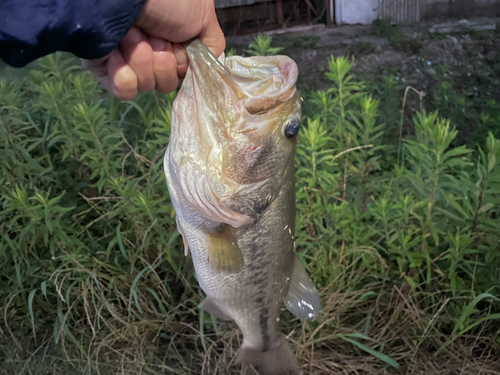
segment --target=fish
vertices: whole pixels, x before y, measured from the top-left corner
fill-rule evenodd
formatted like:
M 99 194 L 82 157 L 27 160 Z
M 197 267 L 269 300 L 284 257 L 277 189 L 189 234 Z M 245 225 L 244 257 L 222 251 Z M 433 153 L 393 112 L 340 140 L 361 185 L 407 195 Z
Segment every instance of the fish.
M 262 374 L 301 374 L 300 368 L 291 347 L 279 328 L 279 317 L 283 304 L 300 320 L 312 319 L 319 314 L 320 306 L 319 294 L 295 252 L 295 202 L 294 157 L 301 119 L 301 100 L 296 87 L 298 72 L 297 64 L 288 56 L 216 57 L 197 39 L 186 46 L 189 68 L 172 107 L 170 140 L 164 158 L 164 167 L 170 198 L 176 214 L 177 228 L 183 238 L 185 254 L 191 253 L 198 282 L 206 297 L 199 307 L 220 320 L 233 320 L 242 332 L 243 341 L 234 361 L 245 369 L 252 365 Z

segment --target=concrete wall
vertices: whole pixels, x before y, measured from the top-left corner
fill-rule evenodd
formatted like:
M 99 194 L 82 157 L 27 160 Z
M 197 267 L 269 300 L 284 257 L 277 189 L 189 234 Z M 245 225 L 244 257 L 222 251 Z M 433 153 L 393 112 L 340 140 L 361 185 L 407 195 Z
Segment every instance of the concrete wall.
M 500 16 L 500 0 L 418 0 L 420 5 L 416 7 L 415 0 L 335 0 L 335 20 L 337 24 L 347 23 L 348 24 L 369 24 L 381 16 L 387 17 L 387 13 L 394 13 L 393 16 L 397 18 L 394 22 L 414 22 L 420 20 L 427 20 L 436 18 L 489 17 Z M 390 8 L 394 8 L 394 11 L 386 11 Z M 416 11 L 420 14 L 411 14 Z
M 347 23 L 348 24 L 371 24 L 376 18 L 377 20 L 380 10 L 379 6 L 380 4 L 380 0 L 335 0 L 335 20 L 337 24 Z

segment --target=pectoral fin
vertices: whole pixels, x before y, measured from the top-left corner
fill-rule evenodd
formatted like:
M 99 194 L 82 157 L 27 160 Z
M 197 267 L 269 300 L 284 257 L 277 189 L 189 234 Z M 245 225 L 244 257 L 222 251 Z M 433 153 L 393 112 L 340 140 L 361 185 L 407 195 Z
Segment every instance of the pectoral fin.
M 189 248 L 186 235 L 185 236 L 184 231 L 181 225 L 178 217 L 176 217 L 177 230 L 181 235 L 183 240 L 184 248 L 184 252 L 185 256 L 187 256 L 189 252 Z
M 231 320 L 231 318 L 223 312 L 221 310 L 211 299 L 207 297 L 202 301 L 198 307 L 203 310 L 207 312 L 216 318 L 220 319 L 221 320 Z
M 319 294 L 309 277 L 305 269 L 297 257 L 296 257 L 293 275 L 291 281 L 291 283 L 285 303 L 289 311 L 302 321 L 313 318 L 318 315 L 320 308 L 320 299 Z
M 208 261 L 211 267 L 214 271 L 232 273 L 238 273 L 242 268 L 244 263 L 242 254 L 237 242 L 228 225 L 224 225 L 220 232 L 208 234 Z

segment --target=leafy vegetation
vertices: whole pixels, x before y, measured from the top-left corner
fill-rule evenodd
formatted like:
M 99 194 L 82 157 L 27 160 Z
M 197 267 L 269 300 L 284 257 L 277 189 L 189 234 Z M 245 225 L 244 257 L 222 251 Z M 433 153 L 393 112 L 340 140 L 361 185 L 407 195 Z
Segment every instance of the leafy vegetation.
M 364 77 L 369 87 L 368 91 L 380 99 L 380 109 L 384 119 L 391 118 L 387 123 L 391 125 L 400 121 L 394 119 L 399 115 L 393 110 L 410 84 L 425 94 L 423 98 L 409 98 L 410 103 L 405 109 L 405 124 L 410 124 L 415 111 L 425 108 L 429 111 L 438 111 L 440 117 L 449 119 L 459 132 L 453 142 L 453 146 L 466 144 L 473 149 L 482 144 L 490 131 L 496 138 L 500 138 L 500 130 L 498 126 L 500 102 L 499 90 L 500 56 L 497 52 L 499 31 L 480 31 L 469 28 L 463 33 L 422 35 L 417 33 L 412 36 L 424 43 L 425 48 L 413 53 L 415 58 L 409 68 L 393 69 L 382 66 L 373 77 Z M 403 35 L 401 26 L 395 26 L 384 20 L 378 20 L 373 27 L 373 34 L 388 38 L 393 51 L 401 52 L 401 47 L 391 41 L 398 35 L 403 39 L 409 39 L 408 30 Z M 412 135 L 412 128 L 405 126 L 405 132 Z M 406 53 L 412 49 L 402 49 Z M 442 53 L 436 53 L 440 49 Z
M 415 34 L 412 38 L 405 37 L 399 25 L 392 25 L 390 20 L 380 19 L 376 19 L 373 24 L 374 34 L 378 36 L 382 36 L 388 38 L 389 42 L 394 46 L 403 50 L 410 51 L 414 53 L 418 53 L 422 47 L 422 34 L 420 33 Z
M 272 37 L 268 35 L 259 34 L 254 41 L 250 43 L 246 52 L 251 56 L 266 56 L 277 55 L 284 49 L 280 47 L 271 47 Z
M 71 57 L 59 54 L 42 59 L 29 70 L 23 79 L 0 78 L 0 234 L 0 355 L 5 373 L 45 374 L 92 373 L 202 374 L 227 373 L 241 337 L 232 323 L 219 322 L 195 308 L 202 298 L 189 257 L 185 257 L 163 174 L 162 159 L 170 132 L 170 110 L 174 95 L 146 94 L 127 104 L 110 99 L 87 73 L 80 71 Z M 452 122 L 433 113 L 420 112 L 413 120 L 413 133 L 397 141 L 401 105 L 396 97 L 382 104 L 368 93 L 367 85 L 351 76 L 352 60 L 331 57 L 326 75 L 331 87 L 312 94 L 304 101 L 304 118 L 296 158 L 297 214 L 297 251 L 322 295 L 322 315 L 313 321 L 300 324 L 285 310 L 282 320 L 306 373 L 434 373 L 461 368 L 470 373 L 492 373 L 499 368 L 500 206 L 500 140 L 487 131 L 500 124 L 496 116 L 481 119 L 482 140 L 477 148 L 453 144 L 459 135 Z M 276 53 L 261 36 L 249 50 L 262 55 Z M 396 83 L 389 78 L 380 92 L 390 92 Z M 456 111 L 452 100 L 449 113 Z

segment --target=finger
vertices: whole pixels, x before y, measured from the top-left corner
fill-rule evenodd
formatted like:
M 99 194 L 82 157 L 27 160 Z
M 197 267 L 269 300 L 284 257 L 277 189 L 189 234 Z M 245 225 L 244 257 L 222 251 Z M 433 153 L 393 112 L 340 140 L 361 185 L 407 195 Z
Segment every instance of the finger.
M 174 44 L 173 46 L 173 50 L 176 60 L 176 62 L 177 74 L 179 78 L 183 78 L 188 70 L 189 62 L 187 54 L 183 46 L 179 44 Z
M 149 91 L 155 87 L 155 78 L 153 70 L 153 53 L 152 48 L 146 36 L 136 27 L 132 27 L 120 43 L 120 51 L 121 51 L 125 61 L 135 73 L 137 77 L 137 86 L 139 91 Z
M 109 57 L 109 55 L 102 58 L 93 60 L 88 60 L 82 59 L 81 62 L 82 68 L 88 70 L 98 78 L 105 76 L 108 73 L 106 64 Z
M 177 61 L 173 51 L 171 43 L 162 39 L 151 37 L 149 40 L 153 50 L 153 70 L 156 83 L 156 90 L 163 93 L 168 93 L 173 91 L 177 88 L 179 81 L 177 74 Z
M 200 33 L 198 37 L 202 43 L 206 45 L 212 52 L 217 58 L 224 52 L 226 43 L 223 33 L 216 16 L 215 7 L 212 7 L 207 16 L 205 24 Z
M 137 94 L 137 76 L 130 66 L 126 62 L 119 50 L 114 50 L 108 58 L 106 66 L 108 74 L 99 78 L 99 80 L 109 93 L 121 100 L 128 101 L 134 99 Z

